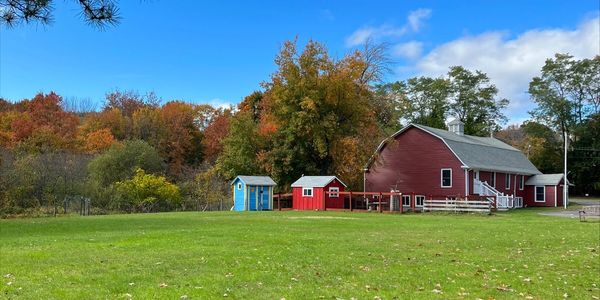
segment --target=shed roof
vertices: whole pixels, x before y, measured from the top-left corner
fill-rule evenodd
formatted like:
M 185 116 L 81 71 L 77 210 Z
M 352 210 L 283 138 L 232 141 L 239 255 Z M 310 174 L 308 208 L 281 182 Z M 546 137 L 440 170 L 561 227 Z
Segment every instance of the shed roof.
M 239 175 L 233 180 L 231 184 L 233 184 L 238 178 L 248 185 L 265 186 L 276 186 L 277 184 L 268 176 L 255 176 Z
M 291 187 L 325 187 L 331 182 L 336 179 L 343 185 L 345 186 L 347 185 L 340 180 L 340 179 L 335 176 L 303 176 L 297 180 L 293 183 L 292 182 Z
M 555 186 L 559 184 L 563 178 L 563 174 L 561 173 L 559 174 L 542 174 L 536 175 L 528 179 L 525 184 L 528 185 L 551 185 Z
M 523 174 L 542 174 L 525 156 L 521 151 L 492 137 L 481 137 L 466 135 L 459 135 L 449 131 L 416 124 L 410 124 L 391 136 L 394 138 L 409 128 L 414 127 L 418 128 L 442 140 L 461 162 L 466 167 L 471 169 L 495 171 Z M 376 154 L 382 150 L 387 141 L 383 141 L 378 148 Z M 367 169 L 373 161 L 373 157 L 366 166 Z

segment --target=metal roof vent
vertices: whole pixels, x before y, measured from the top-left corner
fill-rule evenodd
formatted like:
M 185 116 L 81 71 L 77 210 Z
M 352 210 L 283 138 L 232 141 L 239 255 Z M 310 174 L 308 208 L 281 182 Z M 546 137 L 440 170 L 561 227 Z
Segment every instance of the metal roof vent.
M 464 135 L 464 123 L 462 123 L 459 119 L 455 119 L 448 123 L 448 125 L 449 131 L 461 136 Z

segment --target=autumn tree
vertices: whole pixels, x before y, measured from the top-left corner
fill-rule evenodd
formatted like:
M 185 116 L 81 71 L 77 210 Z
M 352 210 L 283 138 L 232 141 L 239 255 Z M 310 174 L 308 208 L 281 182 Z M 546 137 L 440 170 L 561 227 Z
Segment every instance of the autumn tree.
M 104 128 L 90 133 L 87 136 L 85 140 L 85 151 L 92 153 L 99 153 L 104 151 L 109 148 L 116 142 L 112 134 L 108 128 Z
M 72 113 L 65 112 L 61 107 L 62 97 L 52 92 L 48 94 L 40 93 L 30 100 L 22 101 L 25 111 L 21 114 L 19 118 L 13 120 L 10 126 L 13 132 L 14 141 L 27 144 L 32 149 L 53 148 L 51 149 L 64 148 L 74 148 L 79 122 L 79 118 Z
M 203 158 L 205 162 L 214 163 L 222 152 L 223 150 L 223 146 L 222 142 L 224 138 L 228 135 L 231 116 L 231 110 L 223 110 L 216 114 L 216 115 L 209 124 L 204 131 L 202 142 L 203 152 L 204 156 Z
M 202 161 L 202 151 L 201 146 L 202 134 L 196 123 L 196 111 L 193 105 L 184 102 L 172 101 L 164 105 L 159 112 L 161 117 L 163 128 L 163 132 L 158 146 L 158 150 L 165 159 L 169 166 L 169 174 L 176 175 L 180 173 L 185 164 L 193 165 Z

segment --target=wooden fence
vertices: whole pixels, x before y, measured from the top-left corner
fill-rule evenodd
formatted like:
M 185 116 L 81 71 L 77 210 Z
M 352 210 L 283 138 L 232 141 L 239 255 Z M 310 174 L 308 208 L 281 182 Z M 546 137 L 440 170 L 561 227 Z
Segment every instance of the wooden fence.
M 488 201 L 464 200 L 424 200 L 423 207 L 423 211 L 437 211 L 460 212 L 473 212 L 486 213 L 490 214 L 492 210 L 492 204 Z

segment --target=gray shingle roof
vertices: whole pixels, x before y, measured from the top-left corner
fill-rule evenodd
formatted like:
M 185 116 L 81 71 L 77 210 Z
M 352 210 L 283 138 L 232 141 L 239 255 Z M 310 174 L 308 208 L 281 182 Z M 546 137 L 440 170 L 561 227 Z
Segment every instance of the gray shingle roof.
M 240 175 L 236 177 L 236 179 L 238 178 L 242 180 L 245 184 L 249 185 L 262 186 L 276 186 L 277 184 L 268 176 L 252 176 Z M 232 185 L 235 181 L 235 178 L 232 182 Z
M 344 183 L 335 176 L 303 176 L 293 183 L 292 183 L 291 187 L 323 187 L 325 186 L 335 179 L 337 179 L 342 185 L 346 186 Z
M 539 174 L 532 177 L 527 180 L 525 184 L 528 185 L 558 185 L 563 178 L 563 174 L 561 173 L 559 174 Z
M 465 166 L 471 169 L 506 172 L 524 174 L 542 174 L 527 158 L 522 152 L 517 149 L 494 138 L 486 137 L 479 137 L 467 135 L 460 135 L 444 130 L 417 124 L 410 124 L 393 135 L 394 138 L 410 127 L 415 127 L 429 133 L 442 139 L 451 150 Z M 379 147 L 377 151 L 380 152 L 385 144 L 385 140 Z M 372 159 L 367 166 L 371 163 Z

